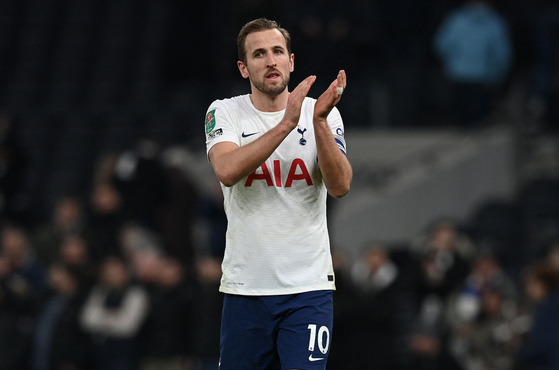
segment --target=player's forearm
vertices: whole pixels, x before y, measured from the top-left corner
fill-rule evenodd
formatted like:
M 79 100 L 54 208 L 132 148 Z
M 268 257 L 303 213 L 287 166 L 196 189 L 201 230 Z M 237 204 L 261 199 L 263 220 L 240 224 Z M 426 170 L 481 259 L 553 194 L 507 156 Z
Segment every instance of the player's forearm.
M 351 166 L 346 156 L 341 151 L 336 143 L 334 138 L 326 121 L 321 119 L 314 118 L 315 138 L 317 146 L 317 151 L 319 167 L 326 187 L 330 195 L 337 198 L 342 197 L 349 192 L 353 174 Z
M 275 127 L 256 140 L 242 147 L 237 147 L 233 150 L 212 156 L 210 159 L 217 177 L 225 186 L 232 186 L 255 170 L 264 163 L 287 136 L 292 129 L 291 126 L 282 121 Z

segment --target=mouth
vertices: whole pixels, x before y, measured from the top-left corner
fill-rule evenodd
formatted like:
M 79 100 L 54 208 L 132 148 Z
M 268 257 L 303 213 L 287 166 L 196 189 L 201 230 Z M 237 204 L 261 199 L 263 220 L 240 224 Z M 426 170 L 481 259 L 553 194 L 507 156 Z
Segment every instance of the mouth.
M 281 75 L 280 73 L 276 71 L 273 71 L 269 73 L 265 76 L 267 78 L 265 79 L 274 80 L 278 79 L 282 76 Z

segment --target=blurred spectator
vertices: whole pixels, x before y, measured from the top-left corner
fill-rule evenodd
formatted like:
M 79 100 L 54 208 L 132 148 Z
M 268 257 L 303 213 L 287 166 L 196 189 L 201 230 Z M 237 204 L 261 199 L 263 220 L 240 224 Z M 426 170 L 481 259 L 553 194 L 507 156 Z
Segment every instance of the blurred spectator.
M 119 244 L 120 232 L 126 220 L 122 208 L 122 198 L 120 193 L 113 184 L 107 181 L 94 183 L 91 196 L 91 206 L 88 220 L 88 224 L 91 235 L 91 256 L 95 262 L 99 262 L 109 255 L 119 255 Z
M 448 346 L 448 338 L 449 334 L 447 328 L 439 324 L 435 325 L 429 321 L 427 324 L 421 323 L 413 328 L 413 332 L 410 338 L 409 346 L 411 353 L 411 362 L 410 369 L 417 370 L 461 370 L 462 368 L 456 358 L 453 357 Z
M 364 258 L 359 260 L 352 268 L 352 277 L 360 290 L 365 293 L 374 293 L 379 292 L 392 285 L 399 276 L 399 271 L 397 266 L 390 260 L 389 253 L 384 245 L 375 243 L 366 250 L 364 254 Z
M 434 44 L 435 49 L 442 62 L 445 75 L 449 83 L 451 98 L 451 106 L 453 118 L 463 127 L 469 127 L 480 124 L 492 110 L 495 99 L 508 75 L 511 64 L 512 50 L 508 26 L 504 19 L 492 6 L 490 0 L 468 0 L 464 5 L 449 14 L 445 19 L 435 35 Z
M 23 176 L 26 169 L 26 154 L 15 133 L 14 118 L 7 111 L 0 111 L 0 219 L 8 219 L 20 222 L 26 221 L 23 213 L 26 211 L 21 192 L 22 192 Z
M 34 322 L 39 304 L 45 291 L 45 280 L 43 267 L 36 258 L 25 229 L 14 225 L 5 225 L 2 230 L 0 242 L 0 363 L 3 369 L 14 370 L 25 368 L 28 359 L 28 355 Z
M 548 261 L 544 261 L 538 263 L 530 269 L 526 281 L 526 288 L 528 295 L 536 304 L 532 327 L 519 352 L 519 358 L 523 365 L 529 370 L 550 370 L 559 368 L 559 317 L 559 270 L 550 265 Z
M 134 148 L 119 155 L 114 165 L 112 181 L 122 197 L 123 212 L 127 220 L 136 222 L 151 229 L 159 231 L 158 217 L 160 217 L 162 205 L 168 200 L 168 192 L 169 188 L 164 168 L 161 162 L 161 145 L 153 139 L 148 137 L 140 137 L 137 141 Z
M 136 281 L 146 288 L 152 289 L 159 285 L 160 274 L 160 270 L 162 267 L 163 262 L 162 261 L 164 257 L 162 255 L 158 250 L 150 249 L 140 250 L 133 253 L 127 261 L 127 265 L 131 275 Z
M 37 259 L 35 251 L 30 238 L 26 230 L 22 227 L 12 224 L 8 224 L 3 227 L 0 242 L 0 256 L 4 259 L 5 268 L 3 276 L 9 281 L 13 279 L 14 287 L 17 287 L 18 292 L 25 293 L 34 290 L 41 293 L 45 287 L 44 265 Z
M 425 239 L 415 246 L 406 278 L 406 289 L 412 297 L 415 314 L 410 341 L 410 347 L 413 359 L 413 369 L 454 369 L 459 368 L 456 360 L 451 354 L 448 345 L 449 329 L 446 321 L 445 314 L 448 302 L 453 292 L 461 286 L 470 270 L 470 261 L 473 256 L 472 247 L 469 243 L 463 242 L 466 238 L 460 234 L 456 225 L 449 221 L 444 220 L 435 222 L 431 227 Z
M 499 260 L 505 270 L 516 281 L 525 265 L 527 257 L 526 249 L 525 220 L 521 205 L 514 200 L 497 199 L 493 198 L 487 200 L 476 207 L 476 210 L 472 216 L 468 228 L 471 232 L 471 236 L 480 249 L 486 249 L 491 251 Z
M 399 317 L 401 311 L 400 302 L 400 270 L 391 259 L 388 251 L 384 245 L 375 243 L 369 246 L 362 258 L 352 268 L 352 277 L 355 284 L 353 308 L 350 321 L 345 323 L 351 328 L 351 336 L 347 336 L 342 343 L 338 343 L 345 351 L 344 355 L 345 359 L 344 368 L 359 369 L 372 368 L 382 370 L 396 369 L 401 359 L 397 348 L 399 336 L 401 336 Z
M 51 289 L 50 297 L 45 302 L 41 311 L 38 316 L 34 337 L 34 347 L 32 359 L 32 370 L 87 369 L 88 353 L 90 346 L 86 335 L 79 325 L 79 314 L 82 307 L 84 295 L 80 288 L 78 279 L 66 266 L 55 264 L 49 269 L 49 285 Z
M 49 265 L 56 261 L 60 252 L 60 246 L 66 235 L 71 234 L 81 233 L 85 235 L 87 226 L 87 222 L 84 207 L 80 199 L 73 196 L 66 195 L 58 198 L 54 205 L 51 219 L 38 227 L 35 233 L 34 242 L 38 257 L 44 264 Z
M 163 168 L 167 185 L 167 195 L 165 200 L 161 205 L 161 211 L 157 219 L 157 228 L 161 236 L 163 249 L 165 253 L 179 259 L 187 267 L 189 271 L 194 271 L 194 244 L 193 225 L 200 212 L 198 194 L 190 177 L 190 173 L 181 168 L 179 163 L 174 163 L 167 157 L 163 164 Z
M 170 258 L 159 259 L 157 281 L 150 290 L 150 312 L 142 336 L 142 370 L 189 370 L 194 369 L 195 345 L 196 336 L 194 331 L 196 319 L 194 306 L 195 294 L 192 284 L 186 281 L 183 267 L 178 260 Z
M 412 242 L 411 249 L 412 253 L 419 254 L 432 250 L 445 251 L 454 251 L 463 259 L 467 261 L 472 261 L 476 254 L 476 246 L 466 233 L 461 230 L 458 223 L 448 218 L 441 218 L 432 221 L 425 232 L 417 237 Z
M 129 370 L 136 369 L 139 356 L 139 334 L 149 310 L 149 300 L 146 290 L 132 281 L 128 268 L 122 259 L 108 256 L 101 265 L 99 279 L 87 299 L 80 316 L 80 322 L 84 329 L 90 336 L 93 343 L 92 353 L 93 370 Z
M 518 297 L 515 284 L 512 278 L 507 275 L 499 261 L 491 252 L 486 251 L 479 254 L 474 263 L 472 269 L 452 301 L 451 311 L 455 315 L 455 319 L 460 322 L 470 322 L 479 316 L 483 301 L 483 294 L 487 291 L 497 291 L 503 300 L 507 302 L 515 302 Z
M 114 163 L 108 163 L 104 167 L 112 167 L 109 176 L 110 180 L 121 197 L 121 213 L 126 222 L 133 222 L 156 233 L 160 240 L 160 246 L 164 252 L 177 258 L 192 270 L 194 269 L 194 254 L 192 226 L 195 219 L 197 204 L 197 193 L 195 187 L 182 169 L 164 156 L 161 144 L 149 136 L 141 136 L 137 141 L 133 149 L 122 153 L 117 156 Z
M 471 272 L 460 289 L 449 302 L 448 313 L 452 334 L 449 339 L 453 354 L 468 370 L 485 369 L 505 370 L 513 368 L 515 346 L 521 333 L 521 328 L 514 323 L 518 316 L 517 303 L 518 295 L 513 280 L 506 274 L 501 265 L 494 255 L 489 252 L 479 253 L 475 261 Z
M 522 318 L 518 316 L 516 301 L 507 298 L 507 294 L 496 288 L 490 287 L 482 292 L 480 296 L 480 307 L 478 315 L 473 321 L 460 321 L 454 329 L 454 337 L 450 339 L 454 355 L 457 357 L 465 370 L 491 369 L 496 370 L 509 370 L 514 368 L 517 345 L 525 330 Z
M 149 284 L 157 279 L 157 265 L 159 257 L 163 254 L 161 243 L 160 235 L 152 230 L 134 222 L 130 222 L 123 225 L 120 231 L 119 244 L 119 253 L 124 259 L 128 266 L 129 266 L 134 277 L 139 279 L 145 284 Z
M 421 306 L 421 300 L 431 295 L 435 296 L 444 301 L 448 298 L 449 294 L 463 282 L 470 270 L 470 264 L 475 252 L 475 248 L 467 237 L 459 231 L 458 227 L 454 222 L 447 220 L 438 220 L 431 225 L 426 235 L 418 238 L 412 247 L 414 269 L 411 270 L 415 277 L 412 281 L 415 286 L 414 290 Z
M 68 234 L 63 240 L 60 247 L 60 251 L 57 262 L 62 265 L 72 273 L 78 279 L 79 289 L 83 292 L 89 292 L 96 280 L 97 268 L 96 264 L 91 260 L 89 246 L 87 240 L 79 234 Z

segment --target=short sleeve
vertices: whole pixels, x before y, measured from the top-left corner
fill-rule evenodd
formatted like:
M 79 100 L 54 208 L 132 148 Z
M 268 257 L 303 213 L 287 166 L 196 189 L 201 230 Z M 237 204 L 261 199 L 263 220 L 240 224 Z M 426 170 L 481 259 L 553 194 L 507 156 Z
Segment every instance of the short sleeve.
M 240 146 L 239 138 L 234 121 L 234 112 L 232 112 L 222 100 L 216 100 L 211 104 L 206 113 L 205 120 L 206 152 L 209 153 L 210 149 L 216 144 L 220 142 L 232 142 Z

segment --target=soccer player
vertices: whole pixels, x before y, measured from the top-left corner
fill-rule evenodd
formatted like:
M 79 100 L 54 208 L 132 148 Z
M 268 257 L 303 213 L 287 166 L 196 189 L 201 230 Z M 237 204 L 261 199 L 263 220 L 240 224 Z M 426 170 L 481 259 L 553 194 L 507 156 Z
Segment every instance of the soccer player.
M 291 50 L 289 33 L 274 21 L 261 18 L 248 23 L 240 30 L 237 41 L 239 60 L 237 64 L 242 77 L 250 81 L 251 93 L 213 102 L 207 111 L 205 123 L 207 155 L 222 188 L 228 224 L 220 290 L 225 293 L 222 320 L 220 354 L 220 370 L 291 369 L 325 369 L 332 338 L 332 298 L 335 282 L 331 258 L 326 216 L 326 194 L 340 198 L 349 192 L 353 171 L 346 156 L 343 121 L 335 105 L 339 102 L 346 85 L 346 73 L 342 70 L 319 99 L 305 97 L 317 76 L 309 76 L 289 93 L 288 88 L 291 73 L 294 69 L 294 55 Z

